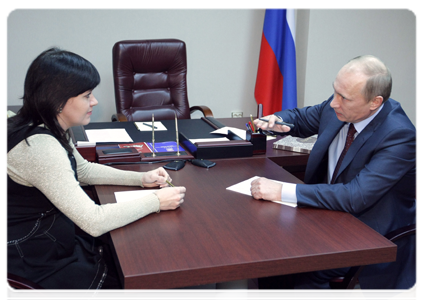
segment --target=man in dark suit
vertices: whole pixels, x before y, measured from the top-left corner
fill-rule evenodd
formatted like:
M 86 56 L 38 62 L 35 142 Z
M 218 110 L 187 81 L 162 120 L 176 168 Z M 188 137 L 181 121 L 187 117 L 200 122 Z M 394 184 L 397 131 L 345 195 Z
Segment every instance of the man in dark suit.
M 415 224 L 416 159 L 415 146 L 416 135 L 415 128 L 397 101 L 389 98 L 392 85 L 391 75 L 387 67 L 378 59 L 372 56 L 361 56 L 350 61 L 340 70 L 333 84 L 334 93 L 329 99 L 318 105 L 279 112 L 267 117 L 268 122 L 254 120 L 255 125 L 259 128 L 302 137 L 318 134 L 318 138 L 310 155 L 303 184 L 277 184 L 265 178 L 260 178 L 251 183 L 251 191 L 254 198 L 268 200 L 280 200 L 296 202 L 299 208 L 303 206 L 343 211 L 350 213 L 383 235 L 391 231 L 410 224 Z M 411 288 L 415 283 L 415 237 L 410 237 L 398 244 L 397 262 L 367 266 L 360 277 L 361 288 Z M 273 278 L 273 282 L 285 281 L 290 283 L 289 287 L 300 288 L 329 288 L 328 282 L 331 278 L 344 275 L 349 269 L 344 269 L 313 272 L 280 278 Z M 274 124 L 281 119 L 285 122 L 295 124 L 292 129 L 284 125 Z

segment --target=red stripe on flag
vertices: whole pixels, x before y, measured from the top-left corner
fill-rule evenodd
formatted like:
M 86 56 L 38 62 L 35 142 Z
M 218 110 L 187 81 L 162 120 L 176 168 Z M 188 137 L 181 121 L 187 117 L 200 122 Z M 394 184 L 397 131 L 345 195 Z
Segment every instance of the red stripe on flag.
M 272 114 L 281 110 L 282 108 L 283 81 L 283 77 L 279 68 L 275 54 L 267 41 L 264 35 L 262 35 L 262 39 L 259 60 L 255 91 L 255 96 L 257 103 L 263 105 L 263 114 L 264 116 Z M 273 101 L 276 99 L 280 101 Z

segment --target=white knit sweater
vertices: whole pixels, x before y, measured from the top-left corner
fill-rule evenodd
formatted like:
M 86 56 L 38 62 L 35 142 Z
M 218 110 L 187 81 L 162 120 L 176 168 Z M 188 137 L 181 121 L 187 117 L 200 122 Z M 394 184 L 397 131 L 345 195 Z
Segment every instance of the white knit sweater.
M 159 200 L 156 195 L 152 194 L 136 200 L 120 203 L 101 205 L 95 204 L 81 188 L 80 183 L 91 184 L 101 184 L 142 186 L 142 178 L 144 173 L 118 170 L 111 167 L 88 162 L 74 149 L 73 153 L 77 163 L 78 182 L 75 177 L 66 151 L 54 137 L 46 134 L 37 134 L 28 138 L 29 146 L 24 140 L 8 152 L 7 159 L 7 172 L 11 179 L 22 185 L 39 189 L 52 203 L 78 226 L 92 236 L 97 236 L 130 223 L 151 213 L 159 210 Z

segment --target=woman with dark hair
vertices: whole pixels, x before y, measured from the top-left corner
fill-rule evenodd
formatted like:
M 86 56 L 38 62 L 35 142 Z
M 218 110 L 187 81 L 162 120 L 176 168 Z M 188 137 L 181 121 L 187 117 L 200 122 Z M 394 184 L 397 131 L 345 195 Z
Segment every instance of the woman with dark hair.
M 24 89 L 23 106 L 17 115 L 8 119 L 8 152 L 7 156 L 8 192 L 8 272 L 26 278 L 47 289 L 81 289 L 116 288 L 120 287 L 116 274 L 111 274 L 112 266 L 105 263 L 104 252 L 105 248 L 99 246 L 99 237 L 111 230 L 118 228 L 154 212 L 176 209 L 183 203 L 186 189 L 182 187 L 168 187 L 166 180 L 171 180 L 168 174 L 162 167 L 145 173 L 124 171 L 85 161 L 69 140 L 68 129 L 73 126 L 88 124 L 94 106 L 99 103 L 92 94 L 93 89 L 100 83 L 100 77 L 95 67 L 88 61 L 76 54 L 55 48 L 42 52 L 31 64 L 26 75 Z M 103 205 L 96 205 L 81 188 L 80 183 L 95 184 L 137 185 L 144 187 L 162 187 L 158 191 L 148 196 L 128 202 Z M 75 233 L 75 224 L 87 234 L 79 235 Z

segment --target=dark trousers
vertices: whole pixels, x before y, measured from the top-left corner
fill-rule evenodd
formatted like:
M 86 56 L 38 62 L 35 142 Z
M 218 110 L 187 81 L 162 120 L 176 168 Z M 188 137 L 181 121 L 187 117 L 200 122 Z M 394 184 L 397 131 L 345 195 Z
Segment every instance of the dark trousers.
M 124 295 L 118 272 L 116 266 L 111 249 L 110 240 L 107 234 L 97 239 L 84 235 L 86 237 L 94 241 L 96 246 L 101 246 L 103 249 L 103 258 L 107 267 L 107 274 L 106 278 L 103 283 L 99 292 L 95 298 L 95 300 L 127 300 L 132 299 L 137 295 Z M 26 293 L 16 289 L 12 287 L 7 286 L 5 292 L 5 299 L 10 300 L 35 300 L 35 298 Z
M 329 281 L 333 278 L 343 276 L 348 272 L 349 268 L 344 268 L 340 269 L 337 269 L 313 272 L 278 276 L 261 278 L 258 279 L 260 300 L 309 300 L 313 299 L 320 300 L 331 300 L 332 294 L 329 284 Z
M 101 288 L 102 289 L 123 289 L 123 286 L 119 278 L 120 278 L 117 265 L 116 264 L 115 256 L 113 250 L 112 251 L 113 246 L 112 246 L 110 238 L 109 233 L 106 233 L 95 241 L 100 244 L 103 249 L 103 259 L 107 267 L 107 275 L 105 280 Z

